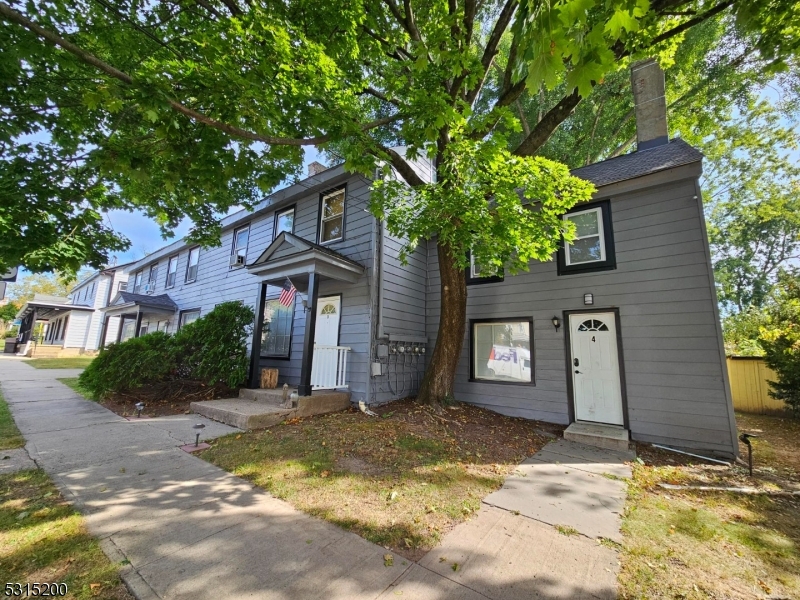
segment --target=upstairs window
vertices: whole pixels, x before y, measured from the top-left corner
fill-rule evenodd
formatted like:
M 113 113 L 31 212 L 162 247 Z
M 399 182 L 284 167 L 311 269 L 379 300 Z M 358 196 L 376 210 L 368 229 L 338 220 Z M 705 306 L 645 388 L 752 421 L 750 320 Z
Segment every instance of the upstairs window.
M 504 279 L 504 275 L 501 269 L 499 273 L 493 270 L 482 268 L 475 258 L 471 251 L 469 254 L 469 266 L 466 275 L 466 281 L 467 285 L 472 285 L 476 284 L 502 282 Z
M 616 266 L 609 200 L 582 206 L 564 215 L 563 219 L 572 223 L 575 229 L 575 236 L 573 240 L 564 242 L 558 253 L 558 275 L 614 269 Z
M 166 283 L 165 287 L 170 288 L 174 287 L 176 280 L 177 269 L 178 263 L 178 255 L 169 258 L 167 270 Z
M 127 287 L 128 283 L 127 281 L 121 281 L 119 282 L 118 283 L 118 291 L 127 291 Z
M 188 283 L 194 282 L 197 278 L 199 257 L 200 247 L 194 247 L 189 252 L 185 281 Z
M 320 223 L 320 230 L 319 243 L 323 244 L 341 240 L 344 236 L 345 189 L 343 188 L 323 195 L 321 200 Z
M 249 225 L 248 225 L 235 230 L 233 236 L 233 240 L 231 254 L 231 260 L 230 264 L 232 268 L 244 266 L 246 262 L 247 250 L 249 238 Z
M 156 264 L 151 266 L 149 273 L 147 287 L 147 292 L 152 293 L 155 291 L 158 272 L 158 264 Z
M 133 293 L 140 294 L 141 292 L 142 281 L 143 271 L 138 271 L 135 276 Z
M 273 240 L 282 232 L 293 233 L 294 228 L 295 208 L 293 207 L 276 212 L 275 219 L 274 233 Z

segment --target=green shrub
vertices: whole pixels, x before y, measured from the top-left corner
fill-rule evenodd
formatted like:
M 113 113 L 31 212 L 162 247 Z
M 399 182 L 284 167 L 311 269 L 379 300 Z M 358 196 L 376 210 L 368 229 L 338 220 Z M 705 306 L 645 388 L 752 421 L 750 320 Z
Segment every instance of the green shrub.
M 785 335 L 776 335 L 767 341 L 763 339 L 761 343 L 765 350 L 764 363 L 778 375 L 778 381 L 769 381 L 770 386 L 769 395 L 774 398 L 783 401 L 796 415 L 800 415 L 800 340 L 795 336 Z
M 760 329 L 759 341 L 764 350 L 764 359 L 767 366 L 774 370 L 777 376 L 777 381 L 769 381 L 771 388 L 769 394 L 774 398 L 783 401 L 796 415 L 800 413 L 800 272 L 781 272 L 779 276 L 779 281 L 776 292 L 770 300 L 766 310 L 767 318 L 765 323 Z
M 7 330 L 4 335 L 5 338 L 14 338 L 18 337 L 18 330 L 14 329 L 15 330 Z
M 182 377 L 202 381 L 211 385 L 222 383 L 233 389 L 246 381 L 248 366 L 247 340 L 251 332 L 254 314 L 251 308 L 236 301 L 220 303 L 209 314 L 184 327 L 175 334 L 173 341 L 174 360 Z
M 172 348 L 173 344 L 172 337 L 163 332 L 154 332 L 141 337 L 130 339 L 122 343 L 110 345 L 100 350 L 99 354 L 79 376 L 79 384 L 96 399 L 101 399 L 110 393 L 125 392 L 145 385 L 163 381 L 170 377 L 175 370 Z
M 218 304 L 211 312 L 172 335 L 156 332 L 105 347 L 79 377 L 79 384 L 96 399 L 101 399 L 110 393 L 126 392 L 142 386 L 177 379 L 197 380 L 210 385 L 222 383 L 233 389 L 246 381 L 248 369 L 247 341 L 254 318 L 253 309 L 235 301 Z

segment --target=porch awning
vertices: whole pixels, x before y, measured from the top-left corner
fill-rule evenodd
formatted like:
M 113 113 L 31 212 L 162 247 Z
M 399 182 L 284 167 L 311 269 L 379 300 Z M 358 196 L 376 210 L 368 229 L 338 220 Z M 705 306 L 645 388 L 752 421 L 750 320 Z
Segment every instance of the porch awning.
M 26 302 L 18 312 L 15 319 L 24 319 L 35 311 L 37 320 L 47 320 L 58 317 L 72 311 L 81 312 L 90 312 L 95 309 L 84 305 L 76 305 L 68 304 L 65 298 L 65 302 L 49 301 L 40 301 L 34 300 Z
M 256 260 L 246 267 L 249 273 L 260 277 L 263 281 L 281 283 L 287 278 L 292 278 L 292 282 L 305 280 L 311 272 L 340 281 L 355 283 L 365 273 L 365 268 L 359 263 L 323 246 L 313 243 L 287 232 L 282 232 L 276 238 Z
M 172 315 L 178 310 L 178 306 L 167 294 L 155 295 L 137 294 L 130 292 L 120 291 L 109 306 L 99 309 L 110 316 L 114 316 L 143 313 L 150 313 L 168 315 Z

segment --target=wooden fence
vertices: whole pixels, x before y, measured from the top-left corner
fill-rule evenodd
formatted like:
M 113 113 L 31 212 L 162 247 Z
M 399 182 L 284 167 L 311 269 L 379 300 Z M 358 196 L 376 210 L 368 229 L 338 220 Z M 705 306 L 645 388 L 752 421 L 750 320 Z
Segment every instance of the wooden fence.
M 774 399 L 768 395 L 769 386 L 768 381 L 777 379 L 775 373 L 765 365 L 763 359 L 756 357 L 734 357 L 727 357 L 727 363 L 734 409 L 743 412 L 762 414 L 779 413 L 786 411 L 786 406 L 784 402 Z

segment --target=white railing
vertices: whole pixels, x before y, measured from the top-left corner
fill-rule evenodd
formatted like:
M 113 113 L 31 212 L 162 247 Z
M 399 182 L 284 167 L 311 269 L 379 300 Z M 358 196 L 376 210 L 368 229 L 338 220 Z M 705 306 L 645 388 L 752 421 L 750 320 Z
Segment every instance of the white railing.
M 348 352 L 352 349 L 348 347 L 319 345 L 315 344 L 312 365 L 311 384 L 313 389 L 327 389 L 348 388 L 346 381 Z

